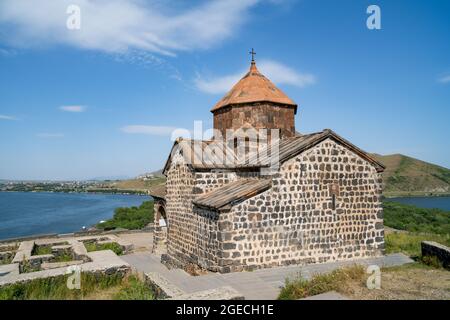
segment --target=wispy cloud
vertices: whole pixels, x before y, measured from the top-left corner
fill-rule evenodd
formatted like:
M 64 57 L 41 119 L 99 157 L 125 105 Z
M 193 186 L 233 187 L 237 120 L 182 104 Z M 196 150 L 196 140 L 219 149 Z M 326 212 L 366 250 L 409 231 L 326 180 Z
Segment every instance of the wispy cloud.
M 143 134 L 150 135 L 167 136 L 171 136 L 172 134 L 176 129 L 175 127 L 165 126 L 160 126 L 140 125 L 129 125 L 121 128 L 120 130 L 125 133 L 130 134 Z
M 31 8 L 29 0 L 1 0 L 0 5 L 0 26 L 8 27 L 8 32 L 2 33 L 2 38 L 11 45 L 22 47 L 62 44 L 69 45 L 83 49 L 90 49 L 116 53 L 134 49 L 166 55 L 174 55 L 177 51 L 211 47 L 236 34 L 236 32 L 248 18 L 250 9 L 263 0 L 247 0 L 231 1 L 219 0 L 198 2 L 182 6 L 176 1 L 108 0 L 34 0 Z M 68 6 L 74 4 L 81 8 L 81 30 L 70 30 L 66 28 L 66 21 L 69 16 L 66 12 Z
M 271 60 L 261 60 L 257 65 L 259 70 L 272 81 L 277 84 L 284 84 L 299 87 L 304 87 L 316 83 L 316 78 L 313 74 L 299 72 L 281 63 Z M 205 93 L 217 94 L 226 92 L 249 70 L 248 69 L 229 75 L 214 77 L 205 77 L 199 74 L 194 81 L 197 88 Z
M 19 120 L 16 117 L 7 115 L 0 114 L 0 120 L 11 120 L 9 121 Z
M 4 57 L 14 56 L 16 54 L 15 50 L 2 48 L 0 46 L 0 56 L 6 56 Z
M 443 83 L 449 83 L 450 81 L 450 75 L 445 75 L 447 76 L 440 77 L 438 80 L 438 82 Z
M 61 111 L 68 112 L 78 113 L 83 112 L 86 110 L 86 106 L 76 105 L 72 105 L 68 106 L 60 106 L 59 108 Z
M 40 138 L 63 138 L 64 136 L 64 134 L 60 133 L 38 133 L 36 136 Z

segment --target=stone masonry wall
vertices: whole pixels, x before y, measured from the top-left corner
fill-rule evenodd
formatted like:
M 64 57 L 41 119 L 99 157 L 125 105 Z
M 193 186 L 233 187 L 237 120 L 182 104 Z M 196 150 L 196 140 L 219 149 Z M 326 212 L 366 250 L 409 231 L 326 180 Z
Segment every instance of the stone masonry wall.
M 160 218 L 162 218 L 160 212 L 160 207 L 165 208 L 165 201 L 161 199 L 154 199 L 154 224 L 153 239 L 153 243 L 152 252 L 157 253 L 165 253 L 167 246 L 167 226 L 160 226 Z
M 444 245 L 431 241 L 422 241 L 421 244 L 421 248 L 422 256 L 425 257 L 427 256 L 432 257 L 436 257 L 440 263 L 442 263 L 443 267 L 450 269 L 450 248 Z
M 280 137 L 289 137 L 295 135 L 295 110 L 293 106 L 286 106 L 269 103 L 254 103 L 250 104 L 232 106 L 217 110 L 214 114 L 214 128 L 221 131 L 224 138 L 226 134 L 226 129 L 232 129 L 237 130 L 250 124 L 254 129 L 281 129 Z
M 195 183 L 194 192 L 197 197 L 200 194 L 207 193 L 212 191 L 229 183 L 241 178 L 255 178 L 259 177 L 259 172 L 245 171 L 246 172 L 224 171 L 209 171 L 205 172 L 195 172 Z
M 280 167 L 280 172 L 273 176 L 273 188 L 266 191 L 237 205 L 228 213 L 221 213 L 222 224 L 219 229 L 221 239 L 227 239 L 222 245 L 221 259 L 219 263 L 221 272 L 239 271 L 245 269 L 304 263 L 319 263 L 381 255 L 384 250 L 384 233 L 381 200 L 382 185 L 381 176 L 371 164 L 332 140 L 328 139 L 287 162 Z M 331 190 L 333 184 L 338 191 L 333 209 Z
M 186 165 L 182 156 L 176 153 L 172 160 L 171 165 L 167 172 L 167 177 L 166 186 L 167 190 L 166 201 L 166 213 L 168 221 L 167 248 L 167 255 L 162 258 L 163 261 L 179 267 L 185 267 L 190 264 L 194 264 L 211 270 L 215 270 L 219 255 L 218 251 L 219 245 L 217 234 L 218 219 L 220 218 L 217 213 L 204 210 L 198 208 L 194 208 L 192 201 L 196 195 L 194 194 L 195 180 L 196 174 L 190 167 Z M 213 175 L 205 179 L 216 179 L 214 184 L 218 186 L 226 181 L 221 175 Z

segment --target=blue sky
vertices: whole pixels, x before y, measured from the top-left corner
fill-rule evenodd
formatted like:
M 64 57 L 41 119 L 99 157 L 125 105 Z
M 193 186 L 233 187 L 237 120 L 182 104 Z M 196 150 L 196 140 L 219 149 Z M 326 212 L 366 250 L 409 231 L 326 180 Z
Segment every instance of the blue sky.
M 384 154 L 401 153 L 450 168 L 449 128 L 450 110 L 450 1 L 338 1 L 328 0 L 152 1 L 35 0 L 33 8 L 23 0 L 0 0 L 0 179 L 80 179 L 109 176 L 132 176 L 161 168 L 171 148 L 170 128 L 193 129 L 194 120 L 204 120 L 204 130 L 212 126 L 211 107 L 249 67 L 249 49 L 255 47 L 257 66 L 299 105 L 296 122 L 297 130 L 305 133 L 330 128 L 367 151 Z M 367 7 L 376 3 L 381 9 L 381 30 L 370 30 L 366 27 Z M 66 7 L 77 3 L 81 9 L 81 30 L 68 30 Z

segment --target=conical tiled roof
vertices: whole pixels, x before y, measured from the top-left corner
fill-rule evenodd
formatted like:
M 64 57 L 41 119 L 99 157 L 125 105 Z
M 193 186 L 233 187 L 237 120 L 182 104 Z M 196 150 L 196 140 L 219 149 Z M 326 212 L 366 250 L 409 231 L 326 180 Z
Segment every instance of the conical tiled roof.
M 240 104 L 256 102 L 270 102 L 287 105 L 291 105 L 297 107 L 296 103 L 292 100 L 272 83 L 272 82 L 259 72 L 254 61 L 252 61 L 249 72 L 236 84 L 233 87 L 211 110 L 213 112 L 219 109 L 232 104 Z

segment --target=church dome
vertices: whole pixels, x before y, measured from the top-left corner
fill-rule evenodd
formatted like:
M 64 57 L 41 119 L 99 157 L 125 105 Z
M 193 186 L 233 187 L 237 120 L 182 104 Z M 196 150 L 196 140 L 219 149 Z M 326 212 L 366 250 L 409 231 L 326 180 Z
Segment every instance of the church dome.
M 254 103 L 255 102 L 269 102 L 282 105 L 293 106 L 297 109 L 297 104 L 292 100 L 283 92 L 279 89 L 257 69 L 255 61 L 252 61 L 249 72 L 237 83 L 233 87 L 211 110 L 213 113 L 218 110 L 230 105 Z

